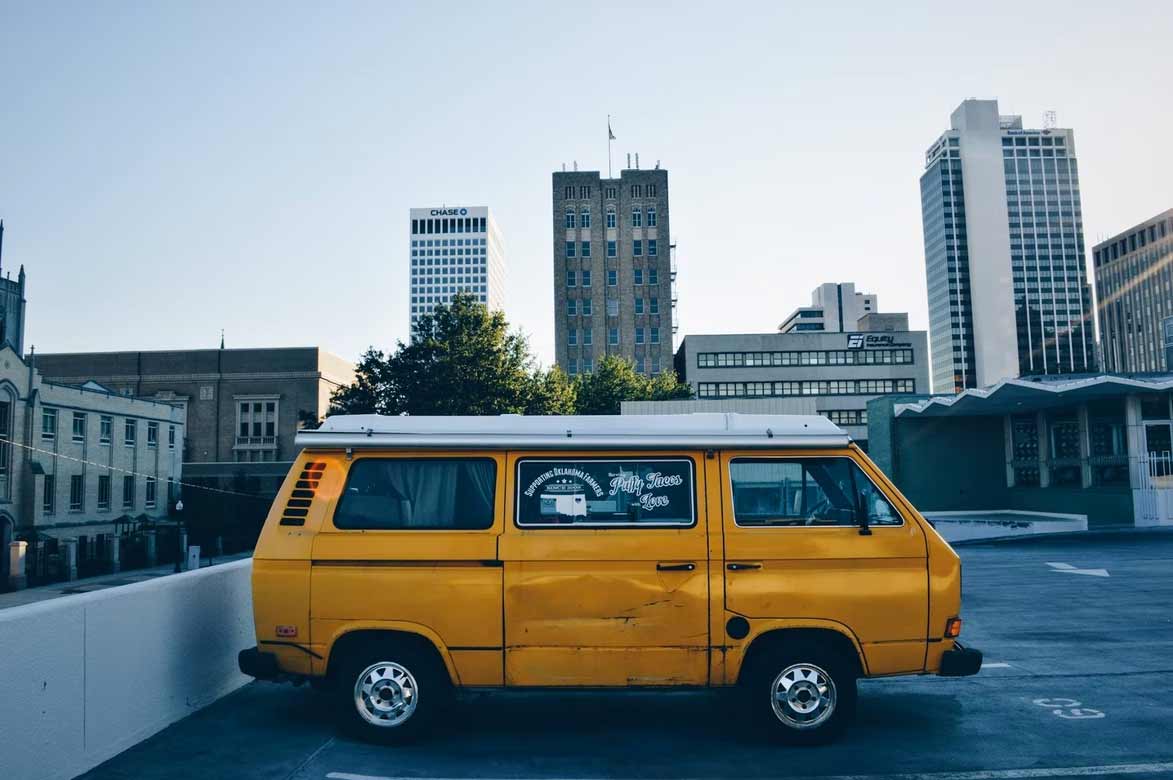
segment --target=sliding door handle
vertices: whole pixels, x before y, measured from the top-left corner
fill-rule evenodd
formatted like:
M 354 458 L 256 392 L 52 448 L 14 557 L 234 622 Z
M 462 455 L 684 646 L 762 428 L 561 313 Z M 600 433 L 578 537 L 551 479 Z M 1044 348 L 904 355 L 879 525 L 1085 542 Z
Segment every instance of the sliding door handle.
M 726 568 L 730 571 L 758 570 L 762 568 L 762 563 L 731 562 L 727 564 Z
M 692 571 L 696 569 L 696 564 L 691 562 L 685 563 L 665 563 L 661 562 L 656 565 L 657 571 Z

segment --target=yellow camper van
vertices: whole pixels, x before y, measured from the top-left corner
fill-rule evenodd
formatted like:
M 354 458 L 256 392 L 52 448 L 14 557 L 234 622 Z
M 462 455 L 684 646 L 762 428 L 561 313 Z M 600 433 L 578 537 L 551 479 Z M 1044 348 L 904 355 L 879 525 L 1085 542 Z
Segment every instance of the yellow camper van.
M 857 678 L 915 674 L 970 675 L 979 671 L 982 653 L 959 644 L 961 572 L 958 556 L 843 431 L 821 416 L 696 414 L 668 416 L 562 417 L 334 417 L 297 437 L 301 451 L 273 506 L 254 551 L 253 592 L 257 646 L 240 652 L 240 670 L 259 679 L 312 682 L 328 691 L 344 723 L 366 737 L 394 742 L 423 733 L 455 692 L 470 689 L 731 687 L 737 702 L 782 739 L 796 743 L 824 742 L 840 732 L 854 712 Z

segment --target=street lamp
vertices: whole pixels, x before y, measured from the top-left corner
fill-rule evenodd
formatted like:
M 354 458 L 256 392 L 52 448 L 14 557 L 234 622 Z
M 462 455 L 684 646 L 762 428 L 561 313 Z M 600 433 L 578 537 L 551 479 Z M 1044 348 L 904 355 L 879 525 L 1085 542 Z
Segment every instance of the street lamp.
M 177 515 L 176 527 L 178 548 L 177 557 L 174 569 L 174 573 L 181 573 L 183 561 L 186 556 L 185 534 L 182 529 L 182 521 L 177 517 L 182 511 L 184 506 L 182 500 L 180 499 L 176 501 L 175 508 Z

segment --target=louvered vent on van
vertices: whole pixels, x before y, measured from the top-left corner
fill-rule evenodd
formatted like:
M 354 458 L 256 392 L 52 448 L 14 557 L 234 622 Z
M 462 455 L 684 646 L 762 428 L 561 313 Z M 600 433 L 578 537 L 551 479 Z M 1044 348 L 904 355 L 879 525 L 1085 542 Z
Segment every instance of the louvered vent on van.
M 323 461 L 306 463 L 296 482 L 290 497 L 284 509 L 280 524 L 288 526 L 301 526 L 305 524 L 305 520 L 307 515 L 326 465 Z

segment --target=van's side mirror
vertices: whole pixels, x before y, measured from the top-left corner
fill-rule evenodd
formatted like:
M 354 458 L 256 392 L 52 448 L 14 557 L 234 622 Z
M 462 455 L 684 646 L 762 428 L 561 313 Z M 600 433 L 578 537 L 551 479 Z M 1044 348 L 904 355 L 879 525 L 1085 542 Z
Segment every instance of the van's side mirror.
M 857 512 L 859 529 L 858 533 L 862 536 L 868 536 L 873 535 L 870 529 L 869 518 L 867 509 L 860 495 L 856 495 L 856 508 Z

